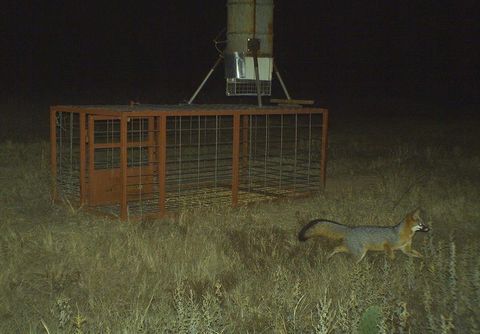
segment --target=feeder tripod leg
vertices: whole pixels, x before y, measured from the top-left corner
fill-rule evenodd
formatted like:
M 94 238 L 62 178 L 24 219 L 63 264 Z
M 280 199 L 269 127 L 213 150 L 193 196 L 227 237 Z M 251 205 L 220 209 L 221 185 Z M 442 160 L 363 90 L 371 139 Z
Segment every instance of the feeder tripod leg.
M 291 100 L 291 98 L 286 87 L 278 69 L 275 62 L 273 62 L 273 67 L 276 75 L 279 81 L 286 96 L 288 100 Z
M 222 58 L 222 56 L 220 55 L 206 76 L 197 89 L 191 97 L 188 102 L 188 104 L 192 104 L 194 100 L 202 88 L 220 62 Z
M 261 89 L 260 86 L 259 71 L 258 60 L 256 50 L 254 53 L 254 66 L 255 76 L 255 80 L 257 95 L 257 102 L 259 107 L 263 107 L 262 106 Z

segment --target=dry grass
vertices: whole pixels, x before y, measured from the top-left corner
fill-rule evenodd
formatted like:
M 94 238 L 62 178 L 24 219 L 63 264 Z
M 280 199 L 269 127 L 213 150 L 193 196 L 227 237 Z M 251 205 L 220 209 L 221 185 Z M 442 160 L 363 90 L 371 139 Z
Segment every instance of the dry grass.
M 373 127 L 362 121 L 333 124 L 330 141 L 329 187 L 327 191 L 309 199 L 281 202 L 236 209 L 221 205 L 207 209 L 182 211 L 178 219 L 136 224 L 103 220 L 78 210 L 52 205 L 49 194 L 48 143 L 30 144 L 4 142 L 0 144 L 0 297 L 0 333 L 303 333 L 479 333 L 480 273 L 479 247 L 480 199 L 478 124 L 459 121 L 444 123 L 418 118 L 414 120 L 396 120 Z M 381 254 L 370 254 L 357 266 L 346 254 L 325 260 L 333 244 L 321 240 L 299 243 L 296 238 L 299 227 L 311 218 L 323 217 L 353 225 L 368 224 L 392 225 L 400 220 L 405 213 L 418 205 L 424 208 L 433 232 L 415 237 L 414 246 L 424 254 L 424 259 L 412 259 L 399 254 L 392 263 Z

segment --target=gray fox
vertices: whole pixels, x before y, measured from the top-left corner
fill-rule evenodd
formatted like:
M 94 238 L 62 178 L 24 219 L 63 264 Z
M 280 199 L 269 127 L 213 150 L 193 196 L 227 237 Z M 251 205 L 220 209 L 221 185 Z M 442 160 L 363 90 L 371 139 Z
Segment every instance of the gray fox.
M 328 257 L 329 258 L 338 253 L 345 252 L 352 254 L 358 263 L 363 259 L 367 251 L 385 251 L 388 256 L 393 260 L 395 256 L 393 251 L 399 249 L 408 256 L 417 257 L 423 257 L 420 253 L 411 248 L 412 238 L 416 232 L 427 232 L 431 229 L 424 223 L 420 217 L 420 209 L 416 209 L 406 215 L 405 220 L 394 226 L 365 226 L 351 227 L 331 221 L 320 219 L 316 219 L 311 221 L 302 228 L 298 235 L 299 241 L 305 241 L 311 238 L 320 236 L 336 240 L 342 240 L 342 243 L 333 250 Z

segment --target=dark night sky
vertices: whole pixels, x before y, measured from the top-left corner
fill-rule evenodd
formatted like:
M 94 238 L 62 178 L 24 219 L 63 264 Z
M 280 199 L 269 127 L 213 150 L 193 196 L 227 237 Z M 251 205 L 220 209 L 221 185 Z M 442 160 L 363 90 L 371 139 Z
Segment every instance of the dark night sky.
M 58 103 L 127 103 L 131 98 L 152 103 L 178 102 L 189 97 L 217 57 L 212 40 L 226 24 L 226 0 L 204 1 L 135 1 L 127 3 L 111 1 L 10 1 L 2 6 L 1 39 L 2 99 L 16 97 Z M 321 99 L 368 95 L 382 97 L 396 97 L 454 104 L 479 103 L 479 44 L 478 1 L 286 1 L 276 0 L 275 5 L 274 55 L 286 82 L 295 97 Z M 223 97 L 223 70 L 219 70 L 205 88 L 204 95 Z

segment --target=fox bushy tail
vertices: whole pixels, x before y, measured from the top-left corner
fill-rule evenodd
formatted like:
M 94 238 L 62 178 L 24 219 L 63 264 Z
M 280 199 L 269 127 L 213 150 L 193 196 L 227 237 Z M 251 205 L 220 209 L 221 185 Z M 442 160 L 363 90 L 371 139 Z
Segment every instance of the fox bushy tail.
M 297 238 L 301 241 L 305 241 L 313 237 L 317 237 L 322 236 L 331 239 L 335 240 L 344 238 L 350 227 L 331 221 L 319 219 L 315 219 L 306 224 L 300 231 Z

